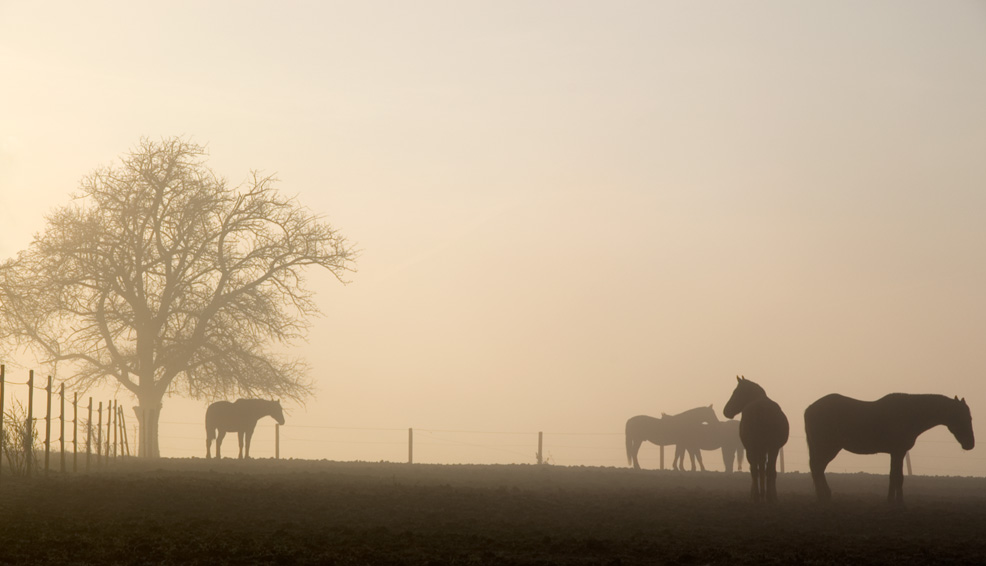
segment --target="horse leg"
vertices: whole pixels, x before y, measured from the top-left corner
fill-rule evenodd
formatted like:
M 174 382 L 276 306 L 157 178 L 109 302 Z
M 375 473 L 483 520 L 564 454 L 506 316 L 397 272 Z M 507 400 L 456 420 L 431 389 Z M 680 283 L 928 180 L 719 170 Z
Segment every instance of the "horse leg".
M 244 431 L 243 433 L 242 431 L 237 433 L 238 437 L 239 447 L 239 454 L 238 458 L 241 459 L 243 458 L 244 436 Z
M 226 434 L 226 431 L 219 429 L 216 439 L 216 458 L 221 460 L 221 444 Z
M 214 434 L 212 430 L 207 430 L 207 454 L 206 458 L 209 459 L 211 458 L 211 447 L 213 439 Z
M 758 471 L 758 501 L 764 501 L 766 497 L 767 470 L 766 461 L 766 454 L 764 454 L 764 458 L 758 463 L 759 470 Z
M 245 458 L 249 459 L 249 450 L 252 437 L 253 433 L 253 430 L 248 430 L 245 434 Z
M 706 471 L 702 458 L 701 449 L 696 449 L 693 454 L 693 458 L 696 458 L 700 467 L 701 471 Z M 692 469 L 694 472 L 694 464 Z
M 640 468 L 638 457 L 638 453 L 640 448 L 642 444 L 642 441 L 635 440 L 631 440 L 628 446 L 628 455 L 629 459 L 633 466 L 633 468 L 639 470 Z
M 888 496 L 888 502 L 894 504 L 901 504 L 903 501 L 902 487 L 903 483 L 903 468 L 904 454 L 893 453 L 891 456 L 890 479 L 890 484 Z
M 721 451 L 723 459 L 725 471 L 730 474 L 733 470 L 734 454 L 731 449 L 722 446 Z
M 676 446 L 673 458 L 672 465 L 672 469 L 676 471 L 679 470 L 678 464 L 680 459 L 681 463 L 681 468 L 683 469 L 684 448 L 680 445 L 674 445 Z
M 759 501 L 761 497 L 760 484 L 760 479 L 762 464 L 759 454 L 747 450 L 747 455 L 751 476 L 751 499 L 754 501 Z
M 776 449 L 772 449 L 768 451 L 765 474 L 766 478 L 766 500 L 771 503 L 776 502 L 777 498 L 776 483 L 777 472 L 776 465 L 779 451 L 779 447 Z
M 816 445 L 809 444 L 809 465 L 818 501 L 825 502 L 831 500 L 831 491 L 824 474 L 827 465 L 833 460 L 840 450 L 839 449 L 824 451 Z
M 691 449 L 687 449 L 687 453 L 690 459 L 691 469 L 692 473 L 696 471 L 695 462 L 696 464 L 696 457 L 695 452 Z M 683 468 L 683 464 L 682 462 L 682 466 Z

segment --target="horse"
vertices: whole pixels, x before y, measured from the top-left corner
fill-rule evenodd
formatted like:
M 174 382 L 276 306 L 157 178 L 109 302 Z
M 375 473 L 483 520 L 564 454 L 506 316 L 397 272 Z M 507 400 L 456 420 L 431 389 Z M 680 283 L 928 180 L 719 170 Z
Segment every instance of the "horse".
M 734 418 L 739 412 L 743 414 L 739 427 L 739 436 L 746 451 L 752 477 L 751 498 L 756 501 L 776 502 L 776 462 L 779 451 L 787 441 L 789 436 L 789 422 L 779 405 L 768 397 L 761 386 L 743 377 L 737 376 L 737 385 L 723 409 L 723 414 L 728 418 Z
M 641 469 L 637 457 L 641 445 L 645 440 L 660 446 L 677 444 L 681 428 L 694 423 L 719 421 L 714 411 L 710 405 L 706 407 L 699 407 L 674 415 L 662 414 L 661 418 L 642 415 L 632 417 L 626 422 L 625 433 L 628 464 L 632 464 L 635 469 Z
M 691 460 L 691 470 L 695 471 L 695 459 L 697 458 L 702 471 L 705 471 L 701 450 L 721 450 L 725 471 L 732 473 L 734 461 L 738 464 L 738 469 L 742 470 L 743 447 L 739 434 L 740 421 L 728 420 L 700 424 L 682 429 L 680 438 L 676 446 L 675 461 L 683 468 L 683 459 L 687 451 Z
M 964 450 L 971 450 L 975 443 L 970 410 L 964 399 L 952 398 L 942 395 L 893 393 L 871 402 L 858 400 L 837 394 L 824 396 L 807 407 L 804 414 L 806 435 L 809 452 L 809 465 L 818 501 L 830 501 L 831 492 L 824 475 L 826 467 L 842 449 L 858 454 L 888 453 L 891 457 L 888 502 L 902 504 L 903 464 L 906 453 L 913 447 L 918 436 L 932 427 L 945 425 Z
M 282 426 L 285 421 L 280 401 L 256 399 L 239 399 L 234 403 L 223 401 L 215 402 L 207 408 L 205 419 L 207 438 L 207 458 L 211 458 L 211 446 L 214 438 L 216 442 L 216 459 L 221 458 L 220 450 L 222 441 L 227 432 L 236 432 L 239 440 L 239 458 L 249 458 L 250 443 L 258 420 L 265 416 L 270 416 Z M 244 437 L 246 450 L 244 455 Z

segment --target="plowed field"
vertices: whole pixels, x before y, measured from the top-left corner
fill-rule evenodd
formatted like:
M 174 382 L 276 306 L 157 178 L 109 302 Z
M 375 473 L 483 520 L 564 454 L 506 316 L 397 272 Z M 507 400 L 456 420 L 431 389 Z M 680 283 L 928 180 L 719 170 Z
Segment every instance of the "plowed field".
M 886 505 L 887 476 L 829 474 L 835 501 L 827 505 L 815 504 L 809 476 L 792 472 L 779 477 L 779 502 L 773 506 L 748 502 L 749 477 L 746 473 L 646 471 L 626 469 L 543 466 L 452 466 L 264 460 L 248 461 L 162 460 L 152 464 L 125 463 L 97 473 L 33 478 L 0 477 L 0 562 L 7 564 L 774 564 L 965 564 L 986 562 L 986 478 L 905 477 L 905 507 Z

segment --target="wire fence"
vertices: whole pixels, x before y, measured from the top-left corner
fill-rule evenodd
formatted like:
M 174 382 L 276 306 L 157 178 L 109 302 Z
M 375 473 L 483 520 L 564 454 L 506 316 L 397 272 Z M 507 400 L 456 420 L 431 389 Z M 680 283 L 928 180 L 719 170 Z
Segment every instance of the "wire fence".
M 436 464 L 548 464 L 566 466 L 627 467 L 628 463 L 623 432 L 537 431 L 519 431 L 419 428 L 398 428 L 327 426 L 290 423 L 281 427 L 270 421 L 260 421 L 251 444 L 251 456 L 320 460 L 408 462 Z M 986 475 L 986 454 L 963 452 L 946 430 L 933 429 L 920 437 L 909 455 L 914 475 Z M 203 422 L 161 421 L 161 455 L 179 457 L 201 457 L 206 453 Z M 887 474 L 889 469 L 889 455 L 861 456 L 843 451 L 829 466 L 829 471 L 845 473 L 860 472 Z M 783 449 L 784 466 L 786 472 L 808 472 L 808 451 L 804 435 L 792 435 Z M 639 453 L 639 460 L 643 468 L 660 469 L 661 447 L 644 442 Z M 719 451 L 704 451 L 702 455 L 705 468 L 713 472 L 727 469 Z M 670 468 L 674 447 L 670 446 L 665 455 L 665 468 Z
M 375 461 L 447 464 L 549 464 L 565 466 L 601 466 L 624 467 L 628 464 L 623 432 L 473 430 L 453 428 L 393 428 L 292 424 L 282 427 L 268 421 L 259 422 L 250 446 L 251 457 L 351 461 Z M 138 453 L 138 432 L 136 423 L 127 423 L 126 412 L 116 400 L 96 401 L 91 397 L 81 405 L 77 394 L 53 387 L 51 376 L 41 385 L 35 383 L 33 370 L 24 382 L 6 380 L 4 365 L 0 369 L 0 475 L 86 471 Z M 908 456 L 915 474 L 986 476 L 986 454 L 962 452 L 947 431 L 940 427 L 921 435 Z M 159 422 L 159 448 L 161 456 L 184 458 L 205 456 L 204 422 L 166 421 Z M 829 471 L 886 474 L 889 468 L 889 457 L 857 456 L 843 451 L 829 466 Z M 792 435 L 783 450 L 782 465 L 785 471 L 808 471 L 808 452 L 804 436 Z M 637 455 L 642 467 L 653 469 L 671 467 L 663 448 L 645 442 Z M 719 471 L 727 469 L 719 452 L 703 452 L 702 462 L 706 470 Z M 16 403 L 12 390 L 26 387 L 26 407 Z M 43 398 L 41 407 L 35 402 L 37 397 Z
M 4 473 L 30 476 L 36 473 L 48 474 L 55 469 L 61 472 L 89 470 L 96 466 L 101 467 L 112 459 L 131 455 L 131 443 L 124 410 L 116 400 L 110 400 L 100 401 L 94 406 L 93 398 L 89 397 L 87 405 L 80 407 L 84 420 L 80 421 L 80 408 L 78 394 L 73 392 L 70 402 L 63 383 L 55 390 L 52 376 L 48 376 L 43 385 L 36 385 L 34 371 L 30 369 L 26 382 L 8 381 L 5 365 L 0 365 L 0 478 Z M 35 406 L 40 391 L 44 393 L 43 406 Z M 15 396 L 12 390 L 24 387 L 23 395 Z M 26 397 L 25 403 L 20 402 L 18 397 Z

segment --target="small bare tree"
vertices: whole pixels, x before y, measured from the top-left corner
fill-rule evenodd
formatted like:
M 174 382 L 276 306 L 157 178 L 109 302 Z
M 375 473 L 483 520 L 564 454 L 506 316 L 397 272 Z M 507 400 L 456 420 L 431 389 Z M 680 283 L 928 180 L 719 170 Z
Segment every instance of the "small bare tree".
M 244 187 L 233 189 L 204 164 L 205 148 L 175 137 L 157 142 L 144 140 L 116 166 L 99 169 L 85 178 L 73 202 L 49 214 L 46 229 L 17 257 L 0 264 L 0 342 L 30 347 L 47 363 L 69 363 L 77 372 L 69 382 L 85 388 L 111 378 L 136 395 L 141 430 L 140 455 L 158 456 L 157 430 L 163 397 L 170 393 L 209 399 L 241 394 L 301 399 L 312 393 L 303 362 L 278 356 L 271 348 L 304 336 L 317 309 L 303 276 L 307 267 L 323 267 L 341 281 L 353 269 L 356 253 L 352 245 L 320 217 L 274 190 L 275 179 L 254 173 Z
M 29 459 L 36 470 L 39 466 L 38 454 L 42 451 L 41 440 L 37 433 L 36 422 L 28 419 L 27 411 L 20 402 L 15 400 L 9 410 L 5 413 L 3 428 L 0 432 L 0 441 L 10 472 L 14 475 L 26 475 Z

